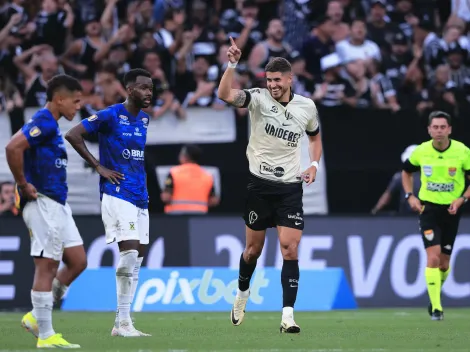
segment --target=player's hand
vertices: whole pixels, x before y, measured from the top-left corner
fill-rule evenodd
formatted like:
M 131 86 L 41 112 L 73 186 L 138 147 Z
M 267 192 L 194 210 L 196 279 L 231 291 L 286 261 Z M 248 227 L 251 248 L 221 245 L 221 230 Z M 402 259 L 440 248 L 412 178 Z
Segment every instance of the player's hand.
M 312 166 L 310 167 L 302 173 L 302 178 L 307 184 L 307 186 L 314 182 L 316 177 L 317 169 L 315 166 Z
M 464 199 L 461 197 L 458 198 L 452 202 L 448 209 L 449 214 L 454 215 L 456 214 L 458 210 L 464 203 Z
M 29 200 L 36 200 L 38 197 L 37 189 L 31 184 L 29 183 L 24 184 L 26 185 L 20 185 L 18 186 L 20 194 L 24 197 L 25 197 Z
M 116 171 L 110 170 L 101 165 L 96 166 L 96 170 L 101 176 L 105 178 L 113 184 L 120 184 L 119 180 L 121 179 L 123 180 L 125 179 L 124 175 Z
M 422 205 L 420 201 L 417 197 L 413 196 L 410 196 L 408 200 L 408 202 L 412 210 L 417 212 L 421 212 L 422 210 Z
M 230 41 L 231 45 L 227 52 L 228 57 L 230 62 L 232 63 L 236 63 L 240 60 L 241 56 L 241 51 L 236 44 L 233 38 L 230 35 Z

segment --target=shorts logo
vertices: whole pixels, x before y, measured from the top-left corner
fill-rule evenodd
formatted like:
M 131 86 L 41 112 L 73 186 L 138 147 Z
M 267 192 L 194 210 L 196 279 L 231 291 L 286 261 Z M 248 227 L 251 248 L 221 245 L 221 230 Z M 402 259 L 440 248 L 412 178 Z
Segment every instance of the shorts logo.
M 31 137 L 36 137 L 42 134 L 41 130 L 37 127 L 33 127 L 30 131 L 29 133 Z
M 98 117 L 95 113 L 95 115 L 93 115 L 86 119 L 89 121 L 90 122 L 91 122 L 99 118 Z
M 424 172 L 425 176 L 430 177 L 432 174 L 432 167 L 430 166 L 423 166 L 423 174 Z
M 135 230 L 135 226 L 134 222 L 130 222 L 129 224 L 130 226 L 130 230 Z
M 434 233 L 433 230 L 425 230 L 424 232 L 424 236 L 427 240 L 431 242 L 432 241 L 434 237 Z
M 249 222 L 249 224 L 252 224 L 257 221 L 258 217 L 258 215 L 253 211 L 252 210 L 249 214 L 248 218 Z
M 455 176 L 457 169 L 454 167 L 449 167 L 448 170 L 448 172 L 451 177 Z

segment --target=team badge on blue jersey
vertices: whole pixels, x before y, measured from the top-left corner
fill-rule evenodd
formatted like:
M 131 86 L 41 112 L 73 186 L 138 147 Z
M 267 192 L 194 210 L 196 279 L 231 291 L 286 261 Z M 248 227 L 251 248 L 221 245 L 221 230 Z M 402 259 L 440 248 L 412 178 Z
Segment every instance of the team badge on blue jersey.
M 34 127 L 29 131 L 29 135 L 32 137 L 36 137 L 40 135 L 41 135 L 42 132 L 41 131 L 38 127 Z
M 431 176 L 433 171 L 432 172 L 432 167 L 430 166 L 423 166 L 423 172 L 425 175 L 425 176 L 429 177 Z

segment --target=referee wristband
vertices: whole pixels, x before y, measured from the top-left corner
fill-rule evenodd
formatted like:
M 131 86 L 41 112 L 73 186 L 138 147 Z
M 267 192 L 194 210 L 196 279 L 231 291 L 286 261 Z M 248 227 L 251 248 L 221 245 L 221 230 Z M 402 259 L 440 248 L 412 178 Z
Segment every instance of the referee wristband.
M 314 166 L 318 172 L 319 168 L 319 163 L 316 161 L 312 161 L 314 162 L 311 162 L 310 166 Z
M 238 62 L 233 63 L 229 61 L 228 63 L 228 67 L 230 68 L 234 68 L 233 69 L 237 67 Z

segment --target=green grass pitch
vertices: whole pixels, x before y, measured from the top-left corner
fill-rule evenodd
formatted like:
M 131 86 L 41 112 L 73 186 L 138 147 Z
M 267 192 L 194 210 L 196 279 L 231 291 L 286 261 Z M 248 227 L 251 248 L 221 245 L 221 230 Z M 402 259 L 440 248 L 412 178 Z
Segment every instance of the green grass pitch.
M 302 331 L 299 335 L 279 334 L 280 313 L 247 312 L 244 323 L 238 327 L 232 326 L 229 319 L 229 312 L 221 313 L 135 313 L 134 318 L 138 329 L 152 334 L 152 337 L 132 338 L 111 337 L 110 333 L 114 320 L 114 313 L 64 312 L 54 312 L 53 316 L 55 329 L 71 342 L 81 344 L 84 351 L 134 351 L 138 352 L 163 351 L 251 351 L 266 352 L 270 351 L 355 352 L 387 352 L 391 351 L 410 352 L 466 352 L 470 351 L 470 309 L 446 309 L 444 321 L 431 322 L 425 308 L 419 309 L 385 309 L 379 310 L 363 309 L 351 311 L 317 312 L 297 312 L 294 316 Z M 21 313 L 0 313 L 0 352 L 35 350 L 35 338 L 20 327 Z

